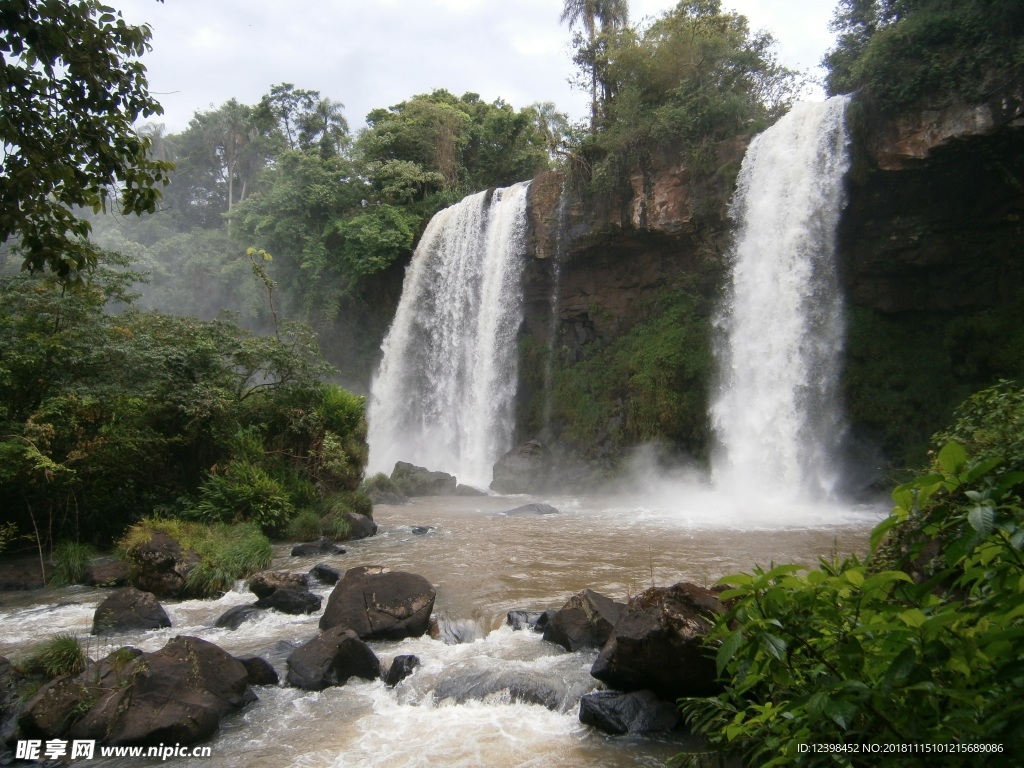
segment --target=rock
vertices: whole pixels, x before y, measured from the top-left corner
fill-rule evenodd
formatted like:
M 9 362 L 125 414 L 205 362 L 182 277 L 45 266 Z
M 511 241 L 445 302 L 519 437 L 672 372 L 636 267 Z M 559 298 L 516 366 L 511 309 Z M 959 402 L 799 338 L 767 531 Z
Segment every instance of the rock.
M 512 610 L 507 613 L 506 624 L 512 627 L 512 631 L 519 631 L 528 629 L 536 631 L 538 623 L 545 614 L 545 612 L 539 611 L 517 610 Z
M 261 612 L 254 604 L 235 606 L 229 609 L 218 618 L 215 623 L 215 627 L 236 630 L 242 623 L 258 617 Z
M 141 590 L 150 592 L 160 597 L 180 597 L 185 591 L 185 586 L 189 573 L 200 561 L 199 555 L 192 550 L 184 550 L 176 540 L 167 534 L 160 532 L 153 532 L 147 541 L 132 548 L 128 554 L 129 560 L 132 567 L 132 584 Z
M 263 571 L 252 576 L 247 583 L 248 588 L 259 598 L 264 598 L 269 596 L 278 589 L 287 589 L 297 591 L 303 591 L 309 584 L 308 574 L 268 571 Z
M 414 655 L 398 655 L 392 662 L 384 678 L 385 686 L 393 687 L 412 674 L 416 667 L 420 666 L 420 661 L 418 657 Z
M 428 628 L 429 636 L 433 639 L 442 641 L 445 645 L 456 645 L 474 642 L 484 638 L 487 634 L 479 622 L 472 619 L 455 619 L 442 615 L 430 621 Z
M 458 496 L 466 497 L 487 496 L 486 492 L 475 487 L 461 484 L 457 484 L 455 491 L 455 495 Z
M 257 600 L 256 607 L 263 609 L 273 609 L 286 614 L 294 615 L 311 614 L 321 609 L 322 597 L 305 590 L 302 591 L 280 588 L 268 596 Z
M 128 563 L 118 560 L 89 564 L 85 569 L 83 579 L 84 585 L 95 587 L 122 587 L 129 583 L 131 569 Z
M 0 591 L 8 591 L 38 589 L 45 585 L 40 568 L 40 561 L 37 557 L 0 561 Z
M 296 545 L 291 552 L 291 556 L 317 556 L 327 554 L 345 554 L 346 550 L 336 545 L 325 537 L 321 537 L 317 542 L 303 543 Z
M 0 656 L 0 765 L 5 765 L 2 746 L 10 741 L 16 730 L 18 717 L 24 704 L 24 700 L 19 694 L 24 678 L 16 669 L 6 657 Z
M 430 533 L 436 529 L 432 526 L 412 526 L 410 530 L 413 535 L 424 535 Z
M 152 593 L 140 591 L 131 586 L 116 590 L 100 603 L 94 614 L 92 635 L 113 634 L 128 631 L 157 629 L 171 626 L 171 622 L 165 610 Z
M 376 534 L 378 527 L 376 523 L 369 517 L 356 513 L 348 512 L 344 514 L 344 518 L 348 524 L 348 533 L 346 537 L 347 540 L 357 540 L 370 537 Z
M 617 602 L 603 595 L 588 589 L 571 597 L 562 608 L 554 612 L 549 618 L 543 630 L 543 636 L 546 641 L 555 643 L 570 651 L 575 651 L 584 648 L 600 648 L 605 644 L 626 608 L 625 604 Z
M 581 723 L 592 726 L 609 734 L 634 734 L 671 731 L 680 724 L 680 715 L 675 705 L 659 699 L 652 691 L 643 690 L 629 693 L 622 693 L 611 691 L 600 691 L 584 695 L 580 700 L 579 718 Z
M 291 653 L 287 660 L 288 671 L 287 684 L 306 690 L 321 690 L 330 686 L 344 685 L 352 676 L 372 680 L 380 676 L 380 662 L 374 653 L 352 630 L 339 626 L 324 631 L 308 642 Z
M 238 661 L 245 667 L 248 677 L 249 685 L 277 685 L 279 682 L 279 677 L 273 666 L 265 659 L 259 656 L 250 656 L 246 657 L 238 657 Z
M 510 494 L 531 493 L 544 489 L 551 471 L 552 458 L 550 451 L 544 444 L 537 440 L 531 440 L 511 450 L 502 456 L 493 467 L 493 480 L 490 487 L 493 492 Z
M 457 704 L 462 704 L 468 701 L 482 701 L 492 698 L 497 698 L 504 702 L 534 704 L 556 711 L 561 707 L 563 698 L 558 689 L 547 680 L 541 673 L 527 669 L 518 670 L 489 668 L 490 669 L 457 670 L 453 676 L 439 682 L 433 692 L 433 699 L 438 702 L 450 700 Z
M 433 471 L 404 462 L 396 462 L 390 478 L 401 490 L 407 496 L 439 496 L 454 495 L 457 483 L 455 477 L 446 473 Z
M 430 583 L 422 576 L 378 566 L 364 566 L 348 570 L 332 592 L 320 621 L 321 630 L 341 626 L 350 628 L 362 639 L 397 639 L 420 636 L 426 632 L 436 593 Z
M 544 515 L 557 514 L 560 512 L 554 507 L 546 504 L 538 503 L 533 503 L 524 505 L 499 513 L 506 516 L 515 516 Z
M 120 649 L 75 677 L 61 678 L 45 686 L 28 703 L 18 723 L 27 738 L 97 739 L 108 745 L 157 745 L 163 743 L 193 744 L 210 737 L 219 727 L 221 717 L 240 709 L 255 698 L 248 685 L 248 674 L 243 664 L 213 644 L 195 637 L 180 636 L 173 639 L 157 652 L 141 654 L 136 649 Z
M 673 701 L 680 697 L 713 695 L 722 689 L 717 677 L 714 656 L 702 643 L 711 626 L 707 615 L 724 613 L 724 607 L 713 592 L 693 584 L 679 583 L 671 587 L 648 589 L 630 600 L 625 611 L 591 669 L 591 674 L 611 687 L 627 691 L 650 689 L 663 698 Z
M 325 563 L 320 563 L 312 567 L 309 573 L 313 578 L 325 584 L 335 584 L 341 579 L 341 572 Z

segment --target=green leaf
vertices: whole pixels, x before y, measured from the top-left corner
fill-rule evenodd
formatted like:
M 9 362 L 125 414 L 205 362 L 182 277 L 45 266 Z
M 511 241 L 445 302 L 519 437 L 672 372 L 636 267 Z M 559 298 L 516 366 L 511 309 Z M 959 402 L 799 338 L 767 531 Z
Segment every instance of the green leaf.
M 840 700 L 832 700 L 825 708 L 825 714 L 843 729 L 846 730 L 857 715 L 858 711 L 858 707 L 851 702 Z
M 722 643 L 717 652 L 716 661 L 717 673 L 720 677 L 724 670 L 737 651 L 742 645 L 744 641 L 744 637 L 742 631 L 736 630 L 729 635 Z
M 988 536 L 992 531 L 994 524 L 995 513 L 993 507 L 986 505 L 979 505 L 971 509 L 968 514 L 968 521 L 971 526 L 983 536 Z
M 758 636 L 759 645 L 770 655 L 778 660 L 782 660 L 787 648 L 786 641 L 775 635 L 769 633 L 765 633 Z
M 910 627 L 917 628 L 924 624 L 928 617 L 919 608 L 912 608 L 902 611 L 897 617 Z
M 965 465 L 967 460 L 967 456 L 966 452 L 962 446 L 955 442 L 949 442 L 940 451 L 937 458 L 937 462 L 947 475 L 957 475 Z

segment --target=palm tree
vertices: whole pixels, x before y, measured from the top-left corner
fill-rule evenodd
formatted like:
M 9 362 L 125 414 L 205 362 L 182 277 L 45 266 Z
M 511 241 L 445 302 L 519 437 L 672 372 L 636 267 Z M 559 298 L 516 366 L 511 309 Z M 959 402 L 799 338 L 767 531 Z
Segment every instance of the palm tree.
M 565 0 L 560 20 L 571 28 L 581 23 L 587 35 L 590 61 L 591 89 L 591 129 L 595 126 L 598 110 L 598 101 L 597 92 L 599 79 L 596 52 L 599 26 L 602 34 L 606 34 L 626 24 L 628 20 L 628 0 Z
M 321 153 L 324 157 L 340 155 L 349 142 L 349 126 L 343 114 L 344 104 L 326 97 L 318 100 L 314 106 L 300 118 L 299 145 L 304 148 L 311 147 L 314 142 L 318 142 Z

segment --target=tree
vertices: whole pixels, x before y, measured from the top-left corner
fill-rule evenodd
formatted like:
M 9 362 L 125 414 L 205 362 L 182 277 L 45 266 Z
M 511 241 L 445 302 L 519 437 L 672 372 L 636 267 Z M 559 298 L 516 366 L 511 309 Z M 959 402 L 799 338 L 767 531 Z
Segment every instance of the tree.
M 576 56 L 577 63 L 589 70 L 591 95 L 591 129 L 596 127 L 598 115 L 598 87 L 601 83 L 604 99 L 610 98 L 610 91 L 600 74 L 599 53 L 600 43 L 598 26 L 602 35 L 607 35 L 620 28 L 625 26 L 628 20 L 628 0 L 565 0 L 560 20 L 571 28 L 581 23 L 586 33 L 586 39 L 580 36 L 577 42 L 578 52 Z
M 24 268 L 34 271 L 50 268 L 62 281 L 74 283 L 96 264 L 97 250 L 86 241 L 91 225 L 75 213 L 76 206 L 106 211 L 117 197 L 123 213 L 153 212 L 171 164 L 149 156 L 150 138 L 137 134 L 132 126 L 137 118 L 163 113 L 159 104 L 149 95 L 144 66 L 135 59 L 149 49 L 150 28 L 127 26 L 120 14 L 94 0 L 23 0 L 0 4 L 0 137 L 3 143 L 0 182 L 0 242 L 13 238 Z
M 302 149 L 311 149 L 315 144 L 323 157 L 338 156 L 347 147 L 349 140 L 349 126 L 343 114 L 344 104 L 325 97 L 317 100 L 311 109 L 300 116 L 299 144 Z

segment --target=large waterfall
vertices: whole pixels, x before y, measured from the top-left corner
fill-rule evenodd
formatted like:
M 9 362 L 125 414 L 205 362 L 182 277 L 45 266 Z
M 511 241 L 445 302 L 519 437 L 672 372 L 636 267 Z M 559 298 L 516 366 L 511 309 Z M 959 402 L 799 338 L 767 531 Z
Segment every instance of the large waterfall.
M 711 415 L 718 444 L 713 461 L 713 481 L 724 489 L 756 489 L 757 493 L 778 498 L 825 498 L 834 491 L 838 478 L 837 454 L 843 426 L 839 389 L 844 326 L 843 305 L 835 256 L 835 233 L 844 199 L 843 179 L 848 166 L 848 141 L 844 120 L 846 97 L 835 97 L 823 103 L 799 103 L 779 122 L 753 140 L 745 156 L 730 213 L 736 224 L 731 283 L 718 322 L 720 375 Z
M 507 188 L 475 194 L 433 216 L 408 268 L 397 313 L 383 345 L 383 359 L 372 386 L 369 413 L 370 472 L 390 472 L 397 459 L 455 474 L 460 482 L 487 487 L 491 480 L 492 464 L 511 447 L 517 379 L 516 337 L 522 318 L 522 293 L 520 283 L 523 262 L 528 182 Z

